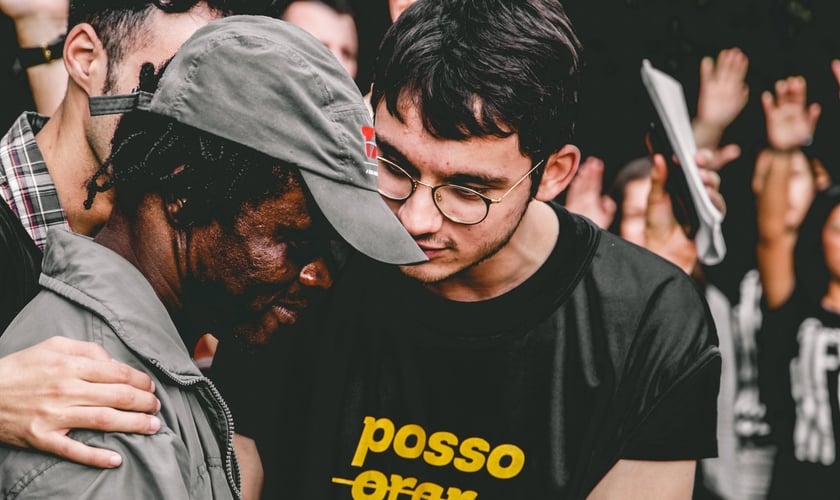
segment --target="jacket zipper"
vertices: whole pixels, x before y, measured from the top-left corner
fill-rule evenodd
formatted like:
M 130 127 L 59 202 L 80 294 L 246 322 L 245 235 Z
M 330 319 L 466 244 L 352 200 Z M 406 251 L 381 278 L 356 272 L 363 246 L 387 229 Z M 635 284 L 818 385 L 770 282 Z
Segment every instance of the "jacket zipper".
M 227 404 L 214 384 L 210 380 L 205 377 L 195 377 L 186 381 L 172 373 L 163 367 L 157 359 L 150 359 L 151 364 L 165 374 L 172 380 L 182 387 L 193 387 L 203 382 L 207 385 L 213 398 L 223 411 L 227 425 L 225 459 L 225 474 L 228 482 L 237 499 L 241 499 L 240 478 L 240 471 L 238 463 L 235 458 L 233 444 L 234 424 L 232 415 Z

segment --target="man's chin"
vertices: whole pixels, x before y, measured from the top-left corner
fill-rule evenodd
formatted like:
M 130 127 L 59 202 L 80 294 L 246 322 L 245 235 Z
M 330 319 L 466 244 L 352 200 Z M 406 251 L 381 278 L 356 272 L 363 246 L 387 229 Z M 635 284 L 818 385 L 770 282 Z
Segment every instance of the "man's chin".
M 277 337 L 281 335 L 289 335 L 298 329 L 296 323 L 290 323 L 280 320 L 274 313 L 266 313 L 261 319 L 259 323 L 252 323 L 236 325 L 232 329 L 233 335 L 238 342 L 249 348 L 260 348 L 268 345 Z
M 426 285 L 433 285 L 444 281 L 456 274 L 458 271 L 432 262 L 414 265 L 400 266 L 400 271 L 407 277 Z
M 259 331 L 255 332 L 251 332 L 239 334 L 235 332 L 234 337 L 239 343 L 248 348 L 260 348 L 269 345 L 275 336 L 277 332 L 270 332 Z

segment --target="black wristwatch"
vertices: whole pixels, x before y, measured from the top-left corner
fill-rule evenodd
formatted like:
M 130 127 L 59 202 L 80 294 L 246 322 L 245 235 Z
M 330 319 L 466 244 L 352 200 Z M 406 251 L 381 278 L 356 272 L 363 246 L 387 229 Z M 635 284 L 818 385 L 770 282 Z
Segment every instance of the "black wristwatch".
M 62 57 L 65 39 L 65 35 L 62 35 L 48 44 L 37 47 L 24 48 L 20 48 L 17 55 L 12 64 L 10 71 L 12 78 L 19 78 L 27 68 L 51 62 Z

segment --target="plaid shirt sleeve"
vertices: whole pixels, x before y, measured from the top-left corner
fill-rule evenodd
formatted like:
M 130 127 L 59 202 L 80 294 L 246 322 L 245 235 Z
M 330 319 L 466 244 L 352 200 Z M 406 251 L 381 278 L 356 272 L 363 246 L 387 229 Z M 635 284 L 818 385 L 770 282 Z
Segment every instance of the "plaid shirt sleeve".
M 48 230 L 52 227 L 59 227 L 70 230 L 65 212 L 61 206 L 56 188 L 35 139 L 35 135 L 43 126 L 48 118 L 34 113 L 24 113 L 16 121 L 8 132 L 0 141 L 0 195 L 18 217 L 24 227 L 38 247 L 43 250 Z

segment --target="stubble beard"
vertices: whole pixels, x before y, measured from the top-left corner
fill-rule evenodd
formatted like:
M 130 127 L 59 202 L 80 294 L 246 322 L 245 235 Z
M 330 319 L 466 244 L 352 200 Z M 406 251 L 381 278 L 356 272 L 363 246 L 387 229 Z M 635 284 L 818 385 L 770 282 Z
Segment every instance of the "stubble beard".
M 479 265 L 490 259 L 507 246 L 513 235 L 519 227 L 527 210 L 528 204 L 526 204 L 516 221 L 502 237 L 482 245 L 477 257 L 469 262 L 463 263 L 454 269 L 445 269 L 436 273 L 432 270 L 423 269 L 428 266 L 435 266 L 434 262 L 410 266 L 400 266 L 400 270 L 405 276 L 418 281 L 424 285 L 438 285 L 447 281 L 463 277 Z M 457 251 L 457 245 L 451 245 L 451 250 Z

